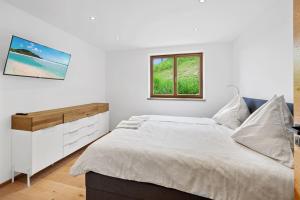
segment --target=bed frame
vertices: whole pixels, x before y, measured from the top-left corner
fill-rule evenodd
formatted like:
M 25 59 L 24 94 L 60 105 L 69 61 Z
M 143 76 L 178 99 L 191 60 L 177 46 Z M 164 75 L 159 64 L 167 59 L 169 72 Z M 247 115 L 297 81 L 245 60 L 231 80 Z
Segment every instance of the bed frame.
M 209 199 L 202 197 L 190 194 L 173 189 L 167 188 L 153 184 L 148 183 L 144 183 L 116 178 L 106 176 L 93 172 L 89 172 L 85 175 L 86 179 L 86 199 L 89 200 L 209 200 Z
M 85 176 L 86 180 L 86 199 L 89 200 L 210 200 L 210 199 L 187 193 L 157 185 L 148 183 L 144 183 L 105 176 L 97 173 L 92 172 L 88 172 Z M 250 113 L 252 113 L 267 101 L 267 100 L 249 98 L 243 97 L 249 109 Z M 293 114 L 293 104 L 287 103 L 290 110 Z

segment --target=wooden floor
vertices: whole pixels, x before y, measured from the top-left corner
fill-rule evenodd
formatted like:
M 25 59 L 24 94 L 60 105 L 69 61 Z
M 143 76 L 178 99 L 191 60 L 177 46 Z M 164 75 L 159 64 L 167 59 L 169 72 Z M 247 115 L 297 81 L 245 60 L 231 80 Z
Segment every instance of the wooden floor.
M 26 184 L 26 177 L 22 176 L 18 177 L 13 184 L 9 183 L 4 185 L 0 187 L 0 199 L 3 200 L 81 200 L 85 199 L 85 186 L 84 175 L 76 177 L 69 176 L 69 169 L 79 156 L 83 150 L 80 150 L 72 155 L 44 170 L 35 175 L 31 179 L 31 186 L 29 189 Z

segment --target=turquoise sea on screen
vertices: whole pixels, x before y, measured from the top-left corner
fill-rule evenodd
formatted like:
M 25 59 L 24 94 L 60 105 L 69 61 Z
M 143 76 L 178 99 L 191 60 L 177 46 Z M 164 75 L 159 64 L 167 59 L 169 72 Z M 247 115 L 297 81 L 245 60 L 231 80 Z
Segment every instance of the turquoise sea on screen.
M 9 52 L 8 59 L 13 61 L 28 65 L 29 65 L 45 72 L 53 74 L 57 76 L 61 79 L 64 79 L 65 76 L 67 71 L 68 66 L 61 64 L 44 60 L 37 58 L 21 54 L 12 52 Z

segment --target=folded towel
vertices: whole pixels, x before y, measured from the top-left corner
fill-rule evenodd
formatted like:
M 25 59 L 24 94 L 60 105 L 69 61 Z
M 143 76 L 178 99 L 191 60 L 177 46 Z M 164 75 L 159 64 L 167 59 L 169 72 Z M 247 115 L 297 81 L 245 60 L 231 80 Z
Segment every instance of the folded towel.
M 124 120 L 119 123 L 116 128 L 134 129 L 138 129 L 145 121 L 149 119 L 149 117 L 147 116 L 133 116 L 128 119 L 130 120 Z
M 129 118 L 129 121 L 136 121 L 143 122 L 150 119 L 149 118 L 148 116 L 133 116 Z
M 122 121 L 118 124 L 116 128 L 120 128 L 131 129 L 137 129 L 141 126 L 141 122 L 133 121 L 128 121 L 124 120 Z
M 129 120 L 127 121 L 123 120 L 122 123 L 130 125 L 139 125 L 143 122 L 141 121 L 133 121 Z
M 128 125 L 124 124 L 121 124 L 117 125 L 116 129 L 137 129 L 140 127 L 136 126 Z

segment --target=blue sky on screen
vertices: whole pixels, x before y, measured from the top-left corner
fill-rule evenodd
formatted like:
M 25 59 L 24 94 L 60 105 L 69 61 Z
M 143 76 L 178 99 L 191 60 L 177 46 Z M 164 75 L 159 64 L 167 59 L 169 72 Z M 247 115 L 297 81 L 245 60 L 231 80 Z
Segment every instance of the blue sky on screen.
M 70 55 L 66 53 L 47 47 L 36 43 L 25 40 L 21 38 L 17 37 L 14 36 L 11 44 L 11 48 L 18 49 L 25 49 L 30 51 L 44 59 L 49 61 L 58 63 L 66 65 L 68 65 L 70 59 Z

